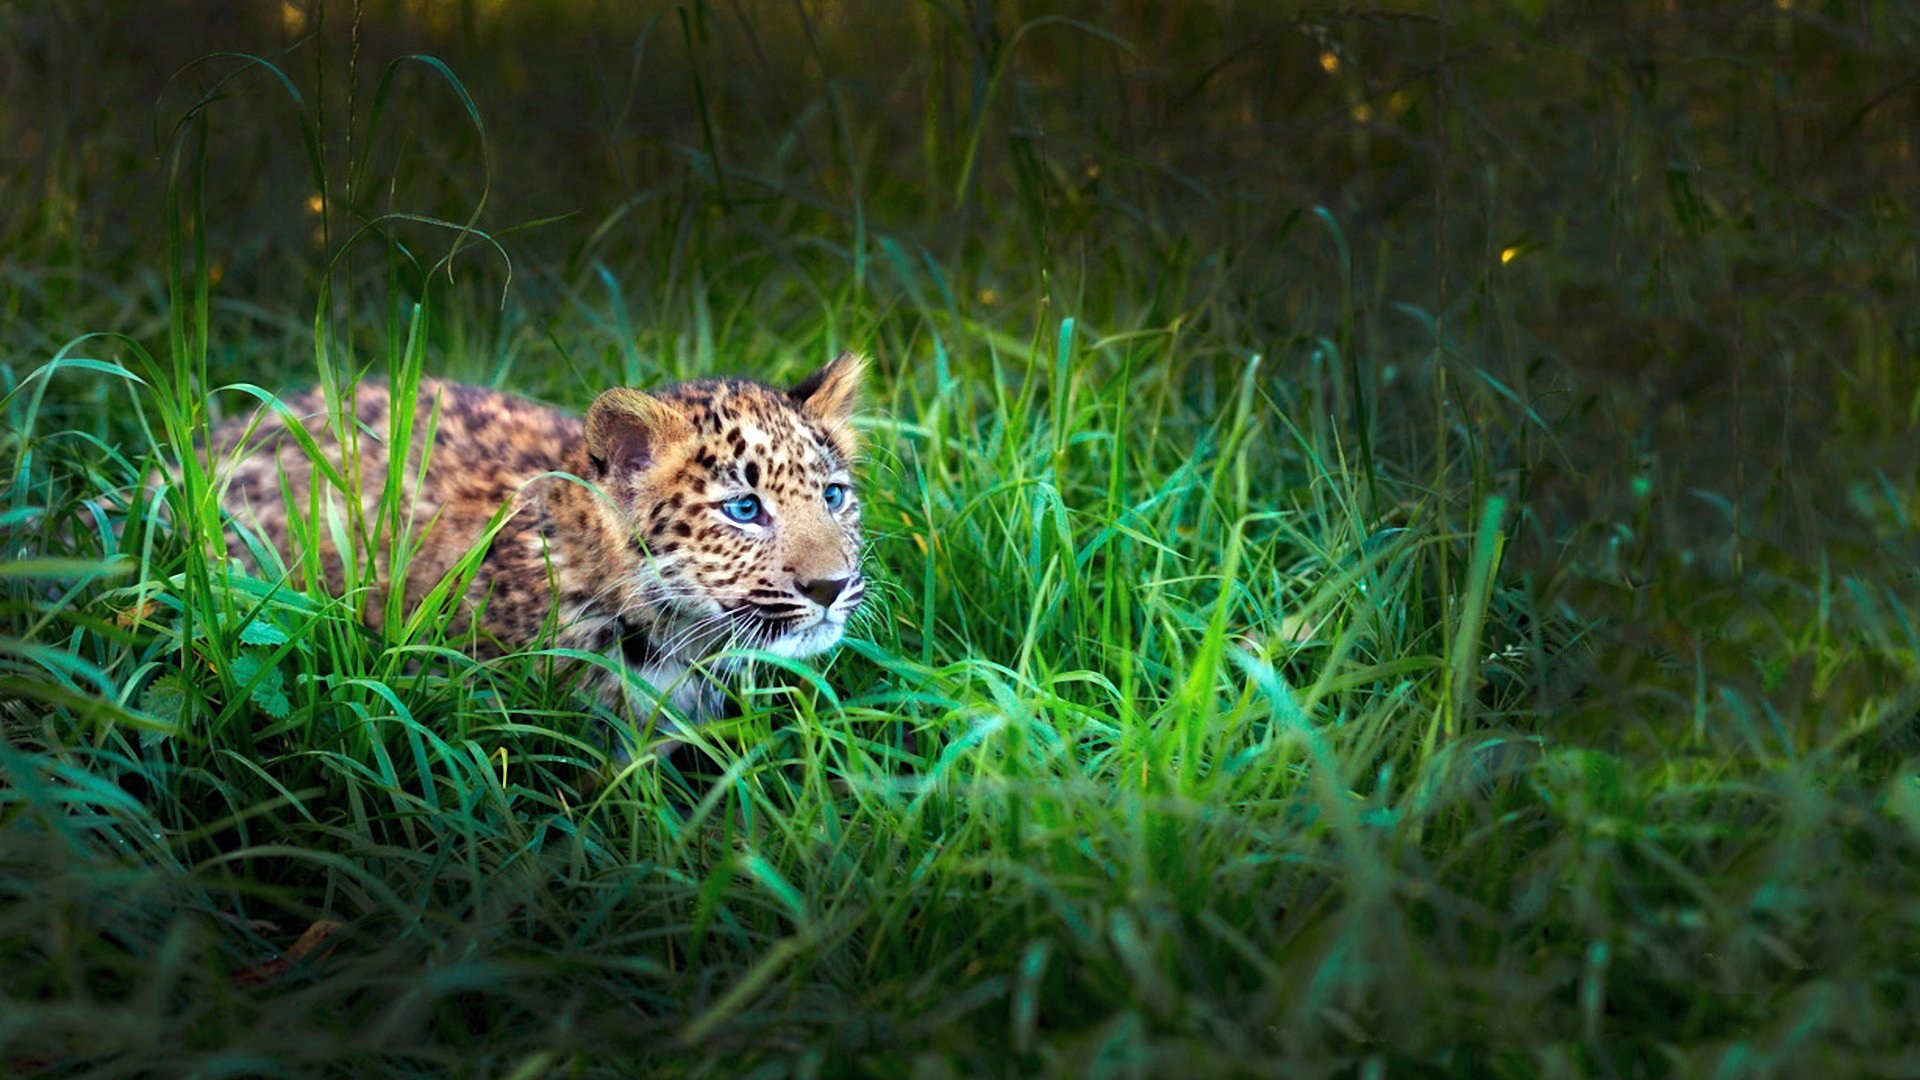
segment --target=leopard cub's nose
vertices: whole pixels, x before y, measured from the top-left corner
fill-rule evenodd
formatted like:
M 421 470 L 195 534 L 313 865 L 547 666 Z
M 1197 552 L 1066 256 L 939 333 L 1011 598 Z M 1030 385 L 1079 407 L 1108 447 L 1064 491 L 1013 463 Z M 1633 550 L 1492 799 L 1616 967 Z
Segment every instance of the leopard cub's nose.
M 857 577 L 851 574 L 837 576 L 797 582 L 795 587 L 804 596 L 823 607 L 829 607 Z

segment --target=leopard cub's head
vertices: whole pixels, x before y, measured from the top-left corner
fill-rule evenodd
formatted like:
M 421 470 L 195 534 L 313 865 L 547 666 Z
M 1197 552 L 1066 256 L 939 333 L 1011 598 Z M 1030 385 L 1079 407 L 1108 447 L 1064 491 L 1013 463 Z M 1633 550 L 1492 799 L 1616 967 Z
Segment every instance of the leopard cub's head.
M 623 617 L 646 627 L 656 647 L 678 654 L 746 646 L 793 658 L 813 654 L 836 645 L 867 590 L 860 568 L 860 501 L 851 471 L 858 447 L 851 424 L 866 361 L 847 352 L 785 391 L 742 380 L 699 380 L 648 393 L 622 388 L 600 394 L 587 414 L 586 441 L 594 477 L 622 511 L 636 561 L 630 582 L 622 582 Z

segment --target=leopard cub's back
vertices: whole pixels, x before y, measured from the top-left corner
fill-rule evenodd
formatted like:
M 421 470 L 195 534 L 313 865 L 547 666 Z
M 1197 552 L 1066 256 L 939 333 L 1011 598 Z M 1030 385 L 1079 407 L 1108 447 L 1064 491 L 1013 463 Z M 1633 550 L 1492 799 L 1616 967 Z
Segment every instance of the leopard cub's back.
M 418 541 L 406 572 L 408 598 L 415 602 L 473 545 L 495 513 L 533 476 L 565 467 L 568 451 L 581 442 L 583 427 L 578 416 L 491 389 L 429 379 L 420 383 L 411 418 L 410 451 L 401 474 L 401 505 Z M 259 413 L 225 423 L 214 432 L 213 447 L 222 458 L 241 451 L 221 496 L 224 509 L 257 530 L 291 566 L 297 561 L 288 511 L 305 514 L 317 478 L 323 495 L 343 508 L 345 500 L 276 418 Z M 318 389 L 281 398 L 328 463 L 352 487 L 363 521 L 370 530 L 379 511 L 388 473 L 395 416 L 388 384 L 369 379 L 346 391 L 344 406 L 354 417 L 351 425 L 335 425 Z M 328 589 L 338 594 L 344 587 L 345 567 L 326 529 L 320 530 Z M 392 580 L 384 543 L 373 548 L 380 583 Z M 237 536 L 229 533 L 229 551 L 251 565 L 252 559 Z M 363 609 L 377 626 L 385 604 L 373 602 Z M 422 479 L 422 452 L 430 429 L 433 437 Z

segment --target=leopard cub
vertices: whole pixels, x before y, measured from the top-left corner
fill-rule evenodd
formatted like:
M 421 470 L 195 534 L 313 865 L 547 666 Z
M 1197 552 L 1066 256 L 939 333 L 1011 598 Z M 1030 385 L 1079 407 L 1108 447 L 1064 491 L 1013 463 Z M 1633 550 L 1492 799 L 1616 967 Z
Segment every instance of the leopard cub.
M 604 654 L 621 676 L 596 664 L 582 674 L 591 692 L 637 727 L 668 732 L 715 716 L 725 702 L 710 657 L 743 646 L 798 659 L 833 647 L 862 601 L 860 502 L 852 472 L 858 448 L 851 422 L 866 362 L 844 353 L 788 390 L 736 379 L 702 379 L 648 392 L 621 387 L 601 393 L 583 418 L 496 391 L 429 379 L 420 385 L 400 489 L 412 524 L 401 606 L 410 611 L 477 544 L 503 506 L 511 515 L 493 536 L 459 603 L 453 632 L 484 658 L 539 644 Z M 272 544 L 291 567 L 298 565 L 287 514 L 321 500 L 357 499 L 365 519 L 373 521 L 387 475 L 393 412 L 387 385 L 368 382 L 351 391 L 353 453 L 347 453 L 317 391 L 284 399 L 332 467 L 319 470 L 279 422 L 256 415 L 217 428 L 213 449 L 236 460 L 221 499 L 237 524 Z M 393 579 L 386 544 L 372 543 L 371 595 L 352 598 L 376 627 L 384 620 Z M 323 526 L 319 563 L 336 595 L 347 580 L 341 554 Z M 251 554 L 238 529 L 228 532 L 228 553 L 250 565 Z M 356 490 L 338 491 L 328 471 Z

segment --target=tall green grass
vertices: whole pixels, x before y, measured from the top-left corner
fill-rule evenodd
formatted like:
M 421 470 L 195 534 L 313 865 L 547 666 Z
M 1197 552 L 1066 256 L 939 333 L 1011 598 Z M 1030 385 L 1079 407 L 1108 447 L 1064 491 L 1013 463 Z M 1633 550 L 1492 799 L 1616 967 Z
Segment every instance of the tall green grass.
M 557 5 L 467 18 L 466 66 L 377 52 L 409 23 L 376 4 L 361 25 L 315 9 L 287 54 L 207 62 L 159 96 L 161 221 L 133 258 L 98 266 L 75 232 L 84 147 L 1 249 L 15 322 L 0 334 L 7 497 L 0 509 L 0 1071 L 35 1073 L 1207 1075 L 1900 1075 L 1913 1071 L 1916 778 L 1911 335 L 1912 231 L 1884 188 L 1821 190 L 1880 217 L 1826 220 L 1821 258 L 1741 224 L 1703 161 L 1643 178 L 1675 119 L 1590 25 L 1471 5 L 1436 43 L 1419 17 L 1293 22 L 1184 4 L 1171 30 L 1130 8 L 1047 19 L 989 8 L 864 15 L 926 44 L 880 91 L 849 65 L 872 28 L 826 10 L 746 19 L 703 4 L 622 24 L 632 54 L 596 58 Z M 428 614 L 365 628 L 366 562 L 342 599 L 313 588 L 314 557 L 248 574 L 222 559 L 216 492 L 230 461 L 198 451 L 209 425 L 291 388 L 448 374 L 580 408 L 601 388 L 721 372 L 789 380 L 842 346 L 877 357 L 862 478 L 874 589 L 857 637 L 821 665 L 759 665 L 740 710 L 670 760 L 624 756 L 546 650 L 478 663 Z M 1173 63 L 1222 153 L 1249 155 L 1233 110 L 1280 94 L 1216 56 L 1245 40 L 1355 80 L 1301 92 L 1339 126 L 1300 145 L 1359 201 L 1403 161 L 1386 130 L 1478 164 L 1546 119 L 1501 110 L 1534 76 L 1490 71 L 1481 49 L 1523 45 L 1585 56 L 1577 116 L 1616 157 L 1575 195 L 1610 194 L 1597 231 L 1554 237 L 1535 184 L 1565 166 L 1543 154 L 1518 178 L 1443 163 L 1431 202 L 1379 226 L 1329 200 L 1181 170 L 1195 149 L 1175 121 L 1101 139 L 1048 127 L 1125 113 L 1131 91 L 1092 80 L 1111 63 Z M 633 185 L 559 222 L 519 154 L 546 129 L 495 121 L 482 78 L 528 78 L 495 50 L 579 48 L 617 92 L 605 174 Z M 253 122 L 301 182 L 251 260 L 222 167 L 250 160 Z M 1856 286 L 1782 307 L 1732 293 L 1737 350 L 1709 334 L 1724 284 L 1782 265 Z M 1792 228 L 1799 182 L 1737 159 L 1761 137 L 1743 128 L 1695 150 L 1764 190 L 1745 212 Z M 371 517 L 305 506 L 302 524 L 404 557 L 406 512 L 393 483 Z M 1770 15 L 1728 40 L 1811 81 L 1835 48 Z M 634 149 L 615 136 L 649 92 L 686 105 L 682 132 Z M 1729 362 L 1699 391 L 1658 363 L 1667 348 Z M 341 927 L 283 971 L 263 968 L 317 922 Z M 799 100 L 779 96 L 788 66 L 832 73 Z M 1420 83 L 1393 44 L 1460 66 Z M 1415 86 L 1393 129 L 1352 118 Z M 1752 88 L 1732 74 L 1703 108 L 1740 105 Z M 1623 349 L 1614 315 L 1646 330 L 1645 352 Z M 1892 39 L 1914 32 L 1891 6 L 1871 12 Z M 1076 100 L 1042 61 L 1084 77 Z

